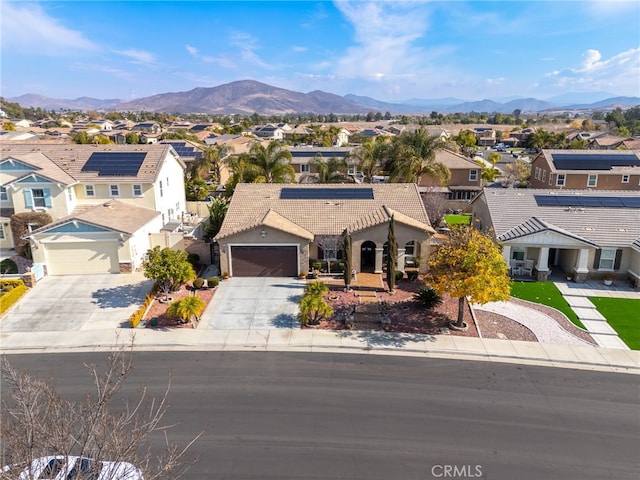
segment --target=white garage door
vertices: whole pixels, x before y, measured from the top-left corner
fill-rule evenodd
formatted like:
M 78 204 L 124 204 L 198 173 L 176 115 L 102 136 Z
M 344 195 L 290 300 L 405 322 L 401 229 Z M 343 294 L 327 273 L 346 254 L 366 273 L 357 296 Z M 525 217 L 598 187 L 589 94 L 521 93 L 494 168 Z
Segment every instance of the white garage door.
M 49 275 L 87 274 L 102 273 L 119 273 L 119 264 L 117 250 L 117 242 L 111 241 L 109 242 L 83 242 L 73 243 L 51 244 L 46 244 L 47 267 Z

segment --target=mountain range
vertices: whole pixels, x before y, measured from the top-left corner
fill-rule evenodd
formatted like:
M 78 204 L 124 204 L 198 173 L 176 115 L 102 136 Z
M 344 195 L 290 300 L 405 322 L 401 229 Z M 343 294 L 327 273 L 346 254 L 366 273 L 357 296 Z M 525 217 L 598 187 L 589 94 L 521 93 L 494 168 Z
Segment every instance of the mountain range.
M 566 110 L 611 109 L 617 107 L 627 108 L 640 104 L 640 97 L 617 97 L 602 91 L 597 101 L 595 95 L 573 93 L 545 101 L 533 98 L 519 98 L 501 102 L 493 100 L 467 101 L 458 98 L 422 99 L 416 98 L 397 103 L 384 102 L 369 97 L 350 94 L 341 96 L 318 90 L 306 93 L 292 91 L 251 80 L 241 80 L 209 88 L 199 87 L 189 91 L 159 94 L 129 101 L 83 97 L 75 99 L 57 99 L 34 94 L 28 94 L 6 99 L 22 106 L 54 110 L 67 109 L 77 111 L 95 110 L 100 111 L 144 111 L 169 113 L 240 114 L 283 115 L 295 113 L 336 114 L 365 114 L 371 111 L 396 114 L 454 113 L 461 112 L 511 113 L 520 109 L 522 113 Z M 589 100 L 579 104 L 580 98 Z

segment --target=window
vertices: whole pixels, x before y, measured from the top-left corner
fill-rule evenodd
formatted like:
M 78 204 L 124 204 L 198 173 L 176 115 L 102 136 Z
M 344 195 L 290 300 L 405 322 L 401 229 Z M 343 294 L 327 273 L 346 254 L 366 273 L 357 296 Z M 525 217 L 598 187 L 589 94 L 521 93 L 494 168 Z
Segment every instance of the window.
M 31 192 L 32 193 L 33 205 L 35 207 L 44 207 L 46 206 L 44 189 L 32 189 Z
M 0 225 L 0 239 L 5 239 L 4 225 L 1 222 Z
M 564 186 L 565 184 L 565 174 L 559 174 L 557 175 L 556 184 L 558 186 Z
M 526 251 L 524 247 L 512 247 L 511 254 L 511 258 L 518 261 L 522 261 L 525 259 L 525 255 Z
M 477 181 L 478 175 L 478 170 L 477 170 L 474 169 L 469 171 L 469 181 Z
M 95 189 L 93 185 L 85 185 L 85 196 L 88 197 L 95 197 Z
M 300 167 L 300 172 L 302 173 L 306 173 L 310 172 L 310 168 L 309 164 L 301 164 Z
M 599 269 L 612 270 L 614 269 L 614 265 L 616 254 L 616 249 L 602 249 L 601 252 L 600 259 L 598 267 Z
M 540 169 L 539 167 L 535 167 L 535 172 L 534 176 L 536 180 L 540 180 Z
M 356 173 L 356 166 L 354 165 L 349 165 L 347 174 L 350 175 L 355 175 Z
M 132 186 L 133 190 L 133 196 L 138 197 L 143 196 L 142 187 L 140 184 L 135 184 Z
M 630 177 L 629 175 L 622 175 L 622 183 L 629 183 Z
M 167 177 L 166 182 L 166 186 L 169 187 L 169 177 Z
M 71 202 L 73 202 L 74 199 L 73 190 L 72 188 L 68 188 L 67 191 L 68 196 L 68 200 Z
M 553 176 L 550 172 L 549 177 L 549 185 L 552 185 L 552 180 Z
M 0 187 L 0 200 L 4 201 L 8 200 L 8 195 L 6 187 Z
M 159 192 L 161 198 L 163 195 L 163 184 L 161 180 L 160 179 L 159 186 Z
M 597 186 L 597 175 L 593 174 L 590 174 L 588 177 L 587 186 L 589 187 L 593 187 Z
M 546 180 L 546 170 L 542 170 L 542 182 L 545 182 Z
M 119 186 L 117 185 L 110 185 L 110 193 L 111 197 L 117 197 L 120 195 L 119 192 Z

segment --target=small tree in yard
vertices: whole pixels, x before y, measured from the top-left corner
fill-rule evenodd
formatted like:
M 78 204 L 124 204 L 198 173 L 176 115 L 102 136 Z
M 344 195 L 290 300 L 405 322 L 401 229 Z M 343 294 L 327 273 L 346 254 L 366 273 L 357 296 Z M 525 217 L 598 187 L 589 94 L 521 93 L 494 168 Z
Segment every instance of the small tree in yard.
M 326 303 L 322 296 L 318 295 L 305 295 L 300 302 L 298 317 L 302 325 L 318 325 L 321 319 L 333 315 L 333 310 L 331 306 Z
M 387 243 L 388 247 L 386 263 L 386 278 L 390 293 L 393 293 L 396 281 L 395 275 L 396 259 L 398 255 L 398 247 L 395 232 L 395 223 L 394 218 L 392 215 L 389 223 L 388 238 Z
M 507 266 L 501 254 L 500 246 L 494 242 L 492 238 L 468 226 L 458 226 L 453 228 L 446 241 L 436 247 L 435 251 L 430 255 L 428 264 L 429 270 L 426 282 L 440 294 L 447 293 L 451 296 L 459 299 L 458 317 L 455 326 L 460 328 L 464 327 L 464 303 L 465 297 L 469 297 L 472 302 L 482 304 L 492 301 L 508 300 L 510 292 L 510 282 L 507 272 Z
M 163 422 L 168 406 L 169 385 L 161 398 L 151 398 L 143 386 L 131 402 L 124 399 L 122 404 L 115 405 L 118 396 L 122 394 L 123 384 L 133 369 L 132 349 L 121 346 L 107 356 L 104 371 L 95 365 L 86 365 L 93 385 L 80 401 L 68 400 L 57 390 L 53 380 L 40 378 L 28 372 L 19 371 L 3 356 L 2 363 L 3 396 L 0 428 L 2 436 L 0 465 L 16 466 L 0 472 L 0 480 L 22 478 L 19 473 L 38 458 L 54 455 L 65 457 L 78 456 L 100 461 L 127 462 L 140 469 L 146 480 L 184 478 L 185 473 L 194 461 L 187 453 L 189 447 L 200 435 L 184 447 L 169 441 L 167 431 L 171 428 Z M 78 479 L 97 478 L 97 472 L 90 468 L 87 472 L 75 472 Z M 122 478 L 121 474 L 115 471 L 110 474 L 103 470 L 100 479 L 115 480 Z M 157 443 L 158 434 L 165 438 L 164 445 Z M 64 478 L 71 478 L 70 472 L 63 472 Z
M 184 323 L 188 323 L 193 318 L 198 319 L 206 304 L 201 298 L 195 295 L 193 295 L 174 302 L 170 304 L 167 310 L 167 316 L 178 318 Z
M 162 293 L 164 293 L 166 298 L 170 292 L 178 289 L 184 283 L 197 277 L 191 264 L 188 260 L 188 256 L 186 252 L 157 246 L 147 251 L 148 258 L 143 264 L 145 277 L 155 280 Z

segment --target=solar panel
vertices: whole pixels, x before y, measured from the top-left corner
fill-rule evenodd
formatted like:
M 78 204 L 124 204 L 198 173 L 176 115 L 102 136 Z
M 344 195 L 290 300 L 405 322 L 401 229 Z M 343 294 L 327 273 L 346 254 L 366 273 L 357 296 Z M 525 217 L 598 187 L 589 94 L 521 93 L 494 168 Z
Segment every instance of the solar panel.
M 324 200 L 373 199 L 374 197 L 372 188 L 310 188 L 286 187 L 281 190 L 280 199 L 303 199 Z
M 136 176 L 147 154 L 146 152 L 93 152 L 81 170 L 83 172 L 97 172 L 99 176 Z
M 616 197 L 594 196 L 543 195 L 533 195 L 538 206 L 552 206 L 575 207 L 591 207 L 600 208 L 604 207 L 611 208 L 640 208 L 640 197 Z
M 600 153 L 591 154 L 577 153 L 554 153 L 552 156 L 553 162 L 558 169 L 565 170 L 609 170 L 613 167 L 640 166 L 640 159 L 634 154 L 622 154 Z

